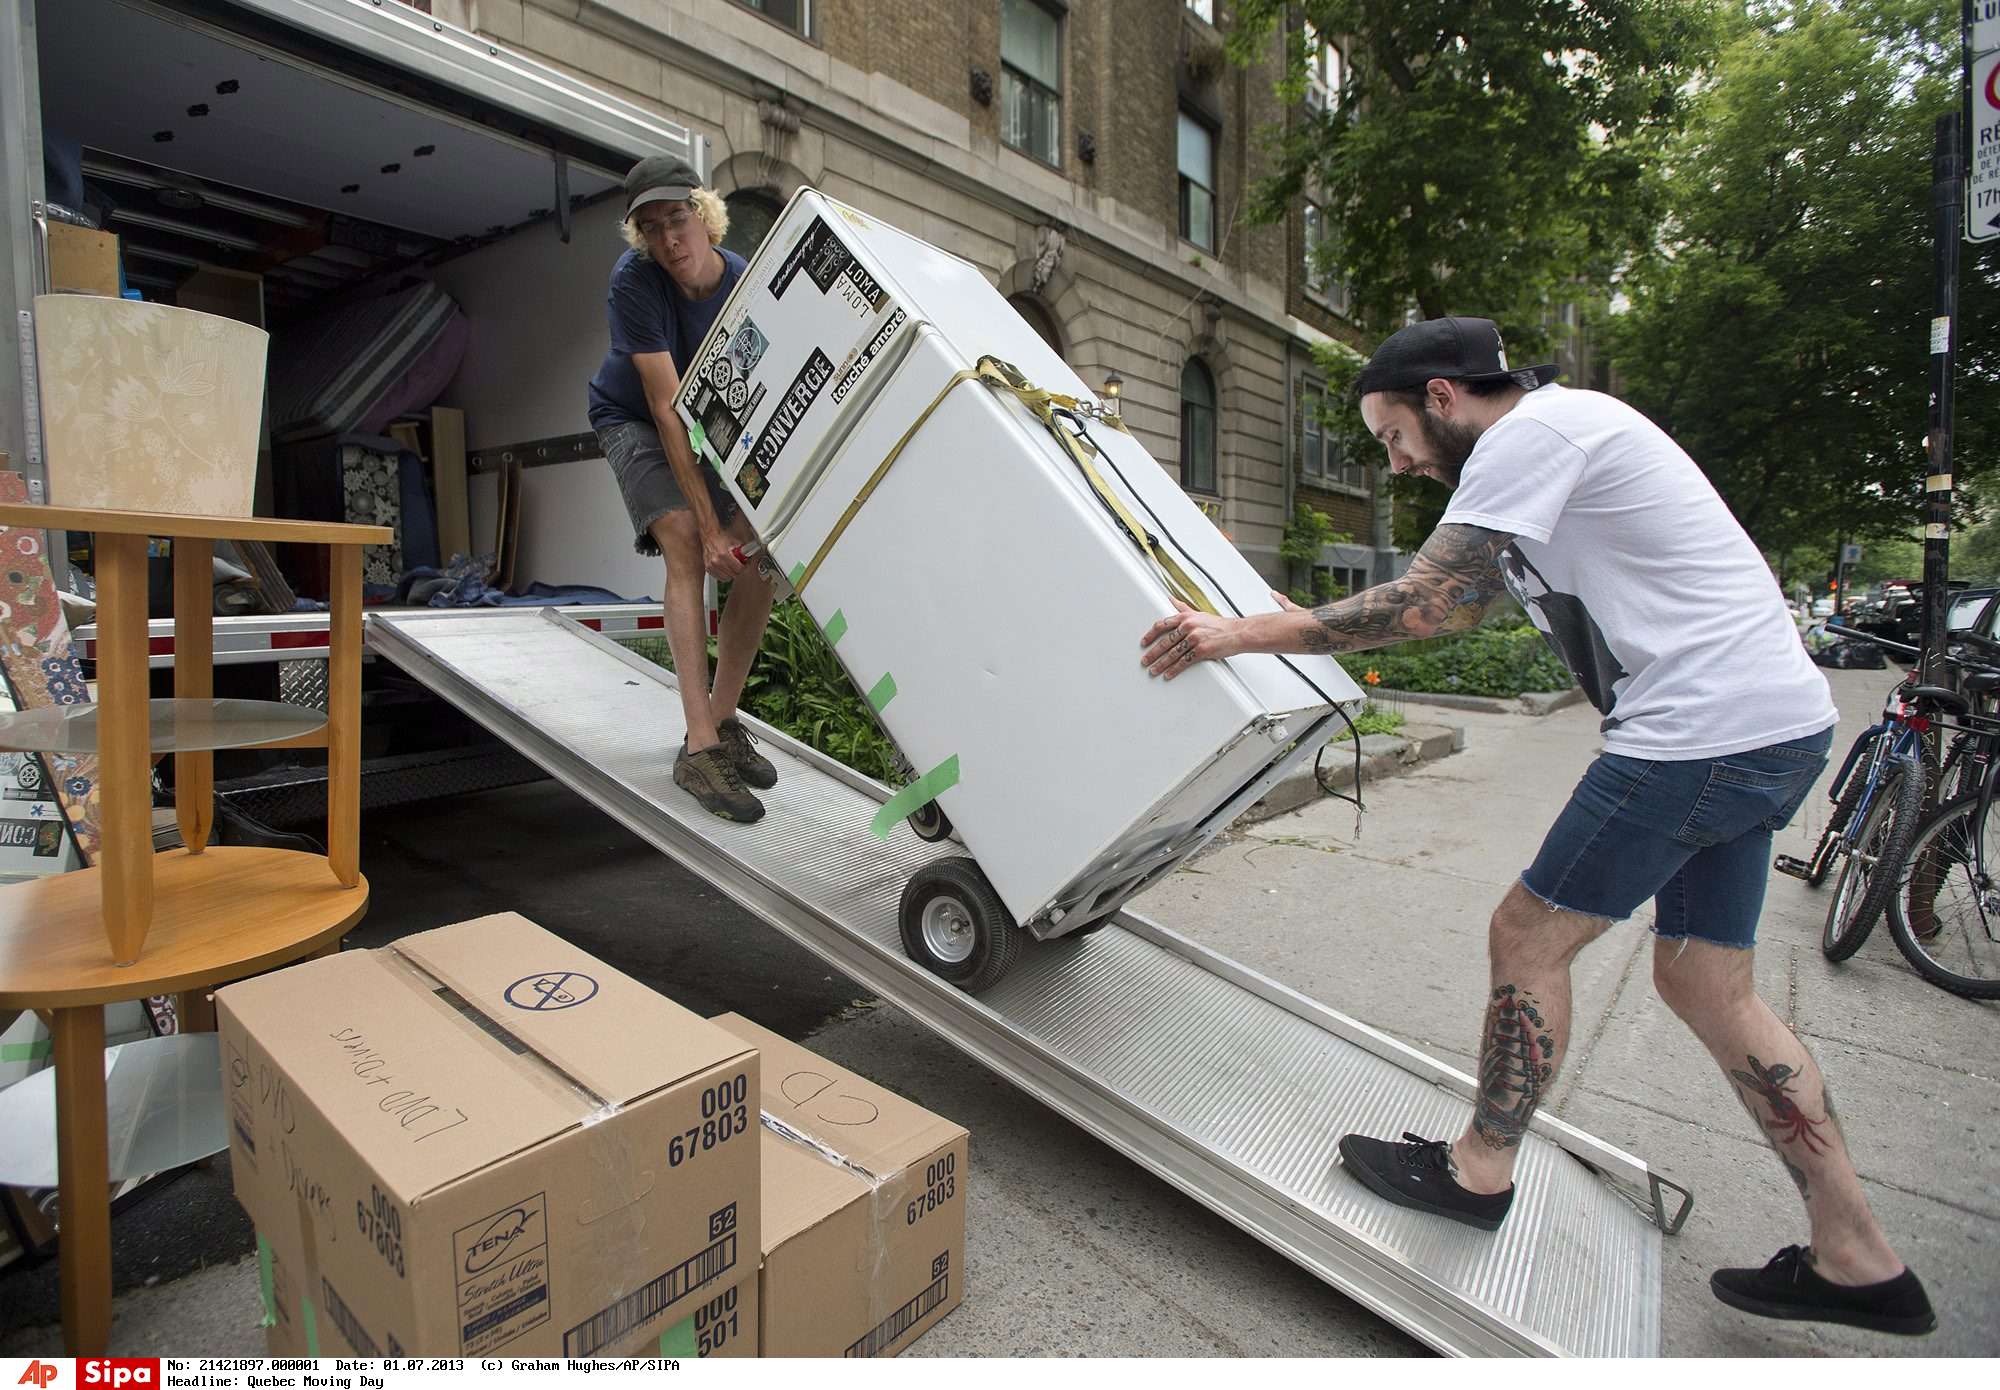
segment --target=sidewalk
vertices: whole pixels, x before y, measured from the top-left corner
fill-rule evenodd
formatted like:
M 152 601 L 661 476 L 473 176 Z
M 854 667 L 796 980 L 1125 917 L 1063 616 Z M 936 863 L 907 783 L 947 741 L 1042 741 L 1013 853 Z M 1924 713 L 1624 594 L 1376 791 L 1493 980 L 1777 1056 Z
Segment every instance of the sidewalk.
M 1918 980 L 1883 933 L 1845 967 L 1826 964 L 1816 948 L 1826 894 L 1774 879 L 1761 932 L 1758 975 L 1773 1006 L 1802 1033 L 1833 1080 L 1849 1140 L 1881 1218 L 1938 1303 L 1941 1331 L 1915 1341 L 1750 1319 L 1713 1301 L 1706 1278 L 1720 1264 L 1758 1263 L 1805 1234 L 1795 1192 L 1704 1052 L 1652 995 L 1644 921 L 1615 928 L 1583 955 L 1576 972 L 1576 1040 L 1550 1109 L 1648 1161 L 1696 1194 L 1688 1229 L 1665 1244 L 1664 1350 L 1670 1355 L 1996 1355 L 2000 1347 L 2000 1007 L 1955 999 Z M 971 1130 L 966 1303 L 918 1343 L 909 1355 L 1413 1355 L 1422 1347 L 887 1008 L 859 1005 L 800 1035 L 813 1048 Z M 1232 834 L 1136 904 L 1135 909 L 1469 1071 L 1486 987 L 1485 922 L 1597 748 L 1595 712 L 1578 706 L 1543 717 L 1452 711 L 1466 730 L 1465 750 L 1362 788 L 1368 810 L 1357 839 L 1353 807 L 1328 800 Z M 452 858 L 429 914 L 524 891 L 502 876 L 518 863 L 587 862 L 595 894 L 557 893 L 529 905 L 534 916 L 692 1007 L 767 1015 L 775 991 L 796 989 L 803 962 L 743 970 L 746 951 L 770 933 L 717 901 L 685 932 L 640 916 L 639 903 L 699 893 L 698 884 L 548 783 L 484 797 L 473 812 L 518 839 Z M 255 1260 L 246 1260 L 117 1298 L 116 1352 L 261 1355 Z M 1870 721 L 1899 672 L 1829 672 L 1845 715 L 1839 748 Z M 60 1332 L 47 1326 L 0 1335 L 0 1355 L 60 1354 Z M 1826 802 L 1817 793 L 1779 848 L 1802 853 L 1823 822 Z M 667 953 L 644 966 L 617 942 L 645 936 Z M 611 896 L 614 876 L 629 875 L 629 898 Z

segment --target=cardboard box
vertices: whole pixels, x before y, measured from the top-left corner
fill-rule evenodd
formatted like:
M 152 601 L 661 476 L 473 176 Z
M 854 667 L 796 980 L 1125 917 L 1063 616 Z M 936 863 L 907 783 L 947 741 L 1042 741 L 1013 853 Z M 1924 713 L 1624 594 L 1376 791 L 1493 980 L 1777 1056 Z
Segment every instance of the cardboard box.
M 763 1169 L 761 1327 L 762 1356 L 896 1356 L 962 1301 L 968 1131 L 732 1013 L 713 1021 L 758 1050 L 762 1077 Z
M 115 233 L 85 228 L 52 220 L 48 225 L 48 258 L 51 293 L 84 293 L 118 298 L 121 294 L 119 239 Z
M 259 1230 L 266 1322 L 274 1355 L 611 1355 L 652 1340 L 749 1275 L 760 1250 L 756 1049 L 512 913 L 405 938 L 386 950 L 343 953 L 232 986 L 216 994 L 236 1194 Z

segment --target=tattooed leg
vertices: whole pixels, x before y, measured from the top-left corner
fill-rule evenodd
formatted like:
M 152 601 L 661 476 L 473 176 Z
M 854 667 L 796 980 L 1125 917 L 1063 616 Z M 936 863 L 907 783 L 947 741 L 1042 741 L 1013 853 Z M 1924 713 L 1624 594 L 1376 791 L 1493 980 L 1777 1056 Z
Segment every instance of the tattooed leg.
M 1694 940 L 1655 943 L 1654 979 L 1663 1000 L 1688 1024 L 1717 1061 L 1760 1133 L 1773 1148 L 1804 1202 L 1811 1228 L 1814 1265 L 1820 1274 L 1837 1283 L 1862 1284 L 1893 1277 L 1903 1268 L 1870 1209 L 1819 1068 L 1805 1048 L 1753 990 L 1753 952 Z
M 1517 883 L 1495 913 L 1490 926 L 1491 986 L 1480 1044 L 1479 1089 L 1470 1127 L 1452 1148 L 1459 1184 L 1474 1192 L 1498 1192 L 1510 1185 L 1519 1147 L 1536 1110 L 1554 1084 L 1568 1040 L 1571 1003 L 1569 968 L 1574 956 L 1609 925 L 1604 920 L 1552 909 Z

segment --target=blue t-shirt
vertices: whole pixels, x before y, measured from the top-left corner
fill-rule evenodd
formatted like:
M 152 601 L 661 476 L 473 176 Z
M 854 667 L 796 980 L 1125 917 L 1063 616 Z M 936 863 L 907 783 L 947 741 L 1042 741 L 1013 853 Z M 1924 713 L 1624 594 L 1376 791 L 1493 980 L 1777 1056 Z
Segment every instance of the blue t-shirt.
M 743 257 L 718 247 L 725 267 L 720 283 L 711 295 L 698 301 L 688 299 L 661 266 L 643 251 L 627 250 L 613 268 L 608 292 L 609 350 L 589 386 L 589 419 L 594 429 L 627 422 L 655 423 L 633 353 L 668 352 L 678 372 L 684 375 L 692 357 L 746 267 Z

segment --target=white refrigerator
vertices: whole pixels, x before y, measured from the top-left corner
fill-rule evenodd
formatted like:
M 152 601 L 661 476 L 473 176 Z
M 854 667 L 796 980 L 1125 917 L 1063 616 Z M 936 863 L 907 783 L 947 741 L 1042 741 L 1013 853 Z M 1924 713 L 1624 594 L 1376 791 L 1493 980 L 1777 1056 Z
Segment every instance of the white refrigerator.
M 1097 415 L 1099 400 L 971 264 L 810 189 L 801 189 L 770 233 L 695 356 L 677 404 L 701 455 L 715 468 L 921 781 L 886 808 L 877 833 L 911 833 L 892 818 L 934 799 L 1014 920 L 1039 939 L 1068 934 L 1099 920 L 1206 842 L 1288 769 L 1312 759 L 1343 724 L 1333 705 L 1360 701 L 1361 693 L 1332 658 L 1254 655 L 1199 664 L 1171 682 L 1150 678 L 1141 663 L 1140 635 L 1173 609 L 1167 569 L 1144 553 L 1048 426 L 1014 394 L 962 376 L 987 356 L 1009 363 L 1031 386 L 1078 399 L 1083 409 L 1053 424 L 1086 435 L 1085 455 L 1126 514 L 1219 613 L 1274 611 L 1267 583 L 1136 440 Z

